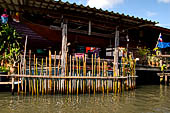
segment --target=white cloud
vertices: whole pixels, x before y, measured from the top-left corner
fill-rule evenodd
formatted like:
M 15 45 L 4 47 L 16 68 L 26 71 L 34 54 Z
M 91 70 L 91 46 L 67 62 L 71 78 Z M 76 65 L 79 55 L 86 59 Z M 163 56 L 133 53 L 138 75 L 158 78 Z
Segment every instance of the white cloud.
M 147 17 L 152 17 L 157 15 L 157 13 L 155 12 L 147 11 L 146 13 Z
M 87 2 L 87 6 L 88 5 L 91 7 L 95 7 L 99 9 L 100 8 L 107 9 L 111 8 L 116 5 L 121 4 L 125 1 L 123 0 L 88 0 Z
M 155 25 L 158 26 L 162 26 L 160 27 L 170 28 L 170 23 L 168 24 L 162 24 L 158 23 L 158 24 Z
M 158 0 L 158 2 L 166 3 L 170 3 L 170 0 Z

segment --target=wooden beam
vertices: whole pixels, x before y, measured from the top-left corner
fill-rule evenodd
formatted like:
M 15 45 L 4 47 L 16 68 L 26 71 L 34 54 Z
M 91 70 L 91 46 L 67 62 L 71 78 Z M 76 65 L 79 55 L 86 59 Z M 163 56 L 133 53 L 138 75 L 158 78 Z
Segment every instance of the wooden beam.
M 115 77 L 109 76 L 102 77 L 98 76 L 63 76 L 65 77 L 59 76 L 51 76 L 51 77 L 47 75 L 44 76 L 43 74 L 43 76 L 39 75 L 7 75 L 5 76 L 11 77 L 26 78 L 38 78 L 53 79 L 127 79 L 126 75 L 125 77 L 121 76 L 120 77 L 116 76 Z M 135 78 L 139 76 L 134 76 L 132 77 L 131 75 L 131 78 Z M 10 81 L 9 83 L 11 83 Z
M 157 57 L 165 57 L 169 58 L 170 56 L 170 55 L 157 55 Z
M 0 85 L 5 85 L 12 84 L 12 82 L 0 82 Z
M 88 35 L 91 35 L 91 21 L 89 19 L 89 25 L 88 29 L 89 27 L 88 31 Z

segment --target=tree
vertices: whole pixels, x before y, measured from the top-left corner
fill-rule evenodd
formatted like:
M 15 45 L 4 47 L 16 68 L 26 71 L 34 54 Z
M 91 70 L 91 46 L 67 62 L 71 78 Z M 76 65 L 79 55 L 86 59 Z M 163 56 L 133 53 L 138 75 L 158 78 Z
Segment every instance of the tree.
M 14 66 L 15 66 L 18 61 L 19 63 L 20 57 L 19 59 L 21 52 L 22 45 L 21 43 L 22 37 L 19 36 L 19 35 L 14 28 L 11 27 L 7 24 L 3 24 L 0 28 L 0 55 L 1 67 L 9 67 L 9 65 L 13 67 Z

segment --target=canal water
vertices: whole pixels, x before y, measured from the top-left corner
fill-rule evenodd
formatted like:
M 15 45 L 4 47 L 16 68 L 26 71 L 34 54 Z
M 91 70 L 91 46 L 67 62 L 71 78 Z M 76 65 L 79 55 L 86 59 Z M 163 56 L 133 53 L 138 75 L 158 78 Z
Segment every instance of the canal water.
M 138 86 L 136 90 L 132 91 L 125 92 L 121 94 L 117 94 L 117 95 L 111 93 L 107 95 L 100 94 L 96 94 L 95 97 L 93 94 L 89 95 L 90 94 L 75 96 L 59 95 L 37 96 L 25 96 L 19 95 L 21 96 L 14 95 L 16 96 L 11 96 L 11 93 L 8 93 L 0 92 L 0 113 L 54 113 L 106 113 L 170 113 L 170 86 L 150 85 L 147 85 L 143 86 Z

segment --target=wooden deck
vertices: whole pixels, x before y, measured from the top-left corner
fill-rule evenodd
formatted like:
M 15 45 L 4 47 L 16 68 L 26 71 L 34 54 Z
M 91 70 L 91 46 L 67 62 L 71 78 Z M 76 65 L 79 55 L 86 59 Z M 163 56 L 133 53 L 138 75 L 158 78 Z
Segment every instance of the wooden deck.
M 170 73 L 157 73 L 158 76 L 170 76 Z

